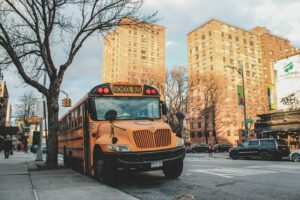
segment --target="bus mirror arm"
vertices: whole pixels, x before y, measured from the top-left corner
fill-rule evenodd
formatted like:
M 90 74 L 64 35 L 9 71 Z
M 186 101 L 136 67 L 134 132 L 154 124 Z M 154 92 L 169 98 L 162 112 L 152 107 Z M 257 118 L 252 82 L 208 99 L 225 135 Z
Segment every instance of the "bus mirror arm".
M 118 140 L 118 138 L 114 136 L 114 126 L 112 122 L 113 121 L 110 121 L 111 129 L 111 133 L 110 137 L 112 137 L 112 144 L 116 144 Z
M 108 120 L 110 122 L 111 128 L 111 133 L 110 137 L 112 137 L 112 144 L 116 144 L 118 140 L 117 137 L 114 136 L 114 129 L 113 120 L 115 120 L 117 116 L 117 112 L 114 110 L 110 110 L 106 112 L 105 115 L 105 120 Z

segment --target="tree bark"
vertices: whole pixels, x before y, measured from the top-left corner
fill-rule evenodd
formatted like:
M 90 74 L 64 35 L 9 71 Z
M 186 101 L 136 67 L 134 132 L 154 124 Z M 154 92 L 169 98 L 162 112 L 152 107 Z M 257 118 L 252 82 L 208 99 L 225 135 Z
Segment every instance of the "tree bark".
M 215 140 L 215 144 L 218 144 L 217 136 L 216 123 L 216 112 L 215 114 L 216 109 L 217 108 L 213 107 L 212 112 L 212 124 L 213 132 L 213 136 Z
M 54 92 L 50 92 L 49 98 L 47 98 L 48 118 L 48 138 L 47 145 L 52 147 L 48 148 L 47 155 L 46 164 L 48 168 L 56 168 L 58 164 L 57 162 L 58 146 L 58 134 L 59 128 L 58 117 L 59 113 L 58 98 L 58 94 L 60 93 Z

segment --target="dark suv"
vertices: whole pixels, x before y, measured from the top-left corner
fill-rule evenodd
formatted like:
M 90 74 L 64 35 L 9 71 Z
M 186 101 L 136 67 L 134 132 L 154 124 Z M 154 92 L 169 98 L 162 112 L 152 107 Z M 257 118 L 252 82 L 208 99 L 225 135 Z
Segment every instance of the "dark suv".
M 215 144 L 213 147 L 213 151 L 216 152 L 228 152 L 231 147 L 232 149 L 232 145 L 230 144 Z
M 201 144 L 196 144 L 192 146 L 192 151 L 195 152 L 199 153 L 202 152 L 208 152 L 208 145 L 204 143 L 199 143 Z
M 288 156 L 290 152 L 288 147 L 283 140 L 269 139 L 257 139 L 253 140 L 250 140 L 245 142 L 237 147 L 233 148 L 230 149 L 229 154 L 230 157 L 235 160 L 241 157 L 246 158 L 259 158 L 263 160 L 268 160 L 266 159 L 272 158 L 276 160 L 280 160 L 284 156 Z

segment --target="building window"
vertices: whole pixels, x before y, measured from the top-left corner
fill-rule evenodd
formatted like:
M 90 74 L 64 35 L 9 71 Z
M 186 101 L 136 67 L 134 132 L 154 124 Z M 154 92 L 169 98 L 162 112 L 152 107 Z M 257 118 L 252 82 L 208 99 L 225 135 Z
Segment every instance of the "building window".
M 202 35 L 202 39 L 205 39 L 205 35 Z
M 227 130 L 227 136 L 230 136 L 230 130 Z
M 193 138 L 195 137 L 195 132 L 191 132 L 191 136 L 190 134 L 191 138 Z
M 228 39 L 232 39 L 232 37 L 229 33 L 228 38 Z
M 198 122 L 198 128 L 201 128 L 201 122 Z
M 201 138 L 202 136 L 202 132 L 200 130 L 198 133 L 198 138 Z

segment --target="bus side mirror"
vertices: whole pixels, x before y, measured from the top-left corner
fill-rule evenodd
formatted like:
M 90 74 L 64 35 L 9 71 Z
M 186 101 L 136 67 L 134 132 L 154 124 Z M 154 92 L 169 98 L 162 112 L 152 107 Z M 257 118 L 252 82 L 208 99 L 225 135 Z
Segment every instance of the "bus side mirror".
M 162 102 L 162 114 L 165 115 L 168 113 L 168 110 L 165 102 Z
M 117 111 L 113 110 L 110 110 L 106 112 L 105 116 L 105 120 L 112 121 L 116 119 L 117 117 Z

